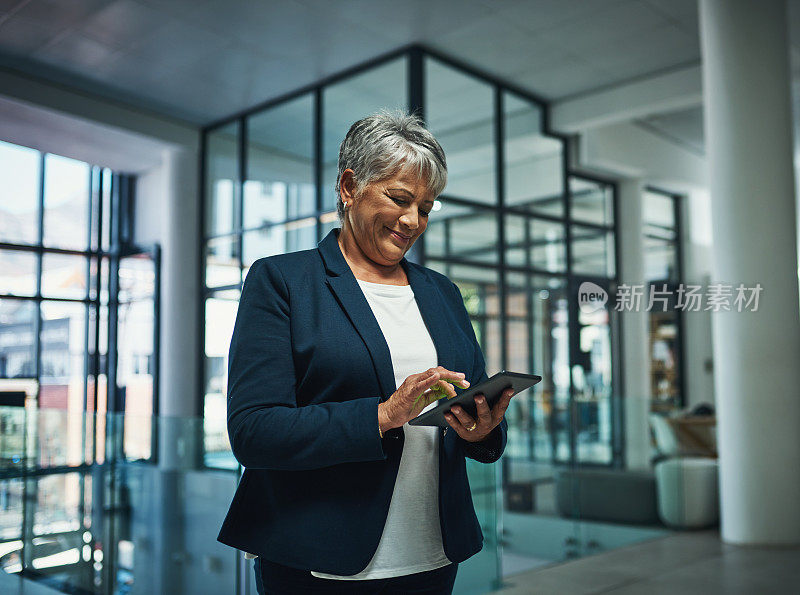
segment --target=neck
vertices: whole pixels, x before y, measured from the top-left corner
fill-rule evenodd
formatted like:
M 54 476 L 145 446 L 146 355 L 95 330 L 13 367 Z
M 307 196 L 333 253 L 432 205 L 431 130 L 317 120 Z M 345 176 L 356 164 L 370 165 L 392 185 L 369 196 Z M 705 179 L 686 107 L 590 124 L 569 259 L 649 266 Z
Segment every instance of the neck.
M 368 281 L 373 280 L 377 282 L 395 280 L 400 276 L 405 276 L 402 266 L 399 262 L 389 265 L 382 265 L 370 259 L 359 246 L 349 225 L 344 223 L 338 236 L 338 244 L 346 261 L 357 278 Z

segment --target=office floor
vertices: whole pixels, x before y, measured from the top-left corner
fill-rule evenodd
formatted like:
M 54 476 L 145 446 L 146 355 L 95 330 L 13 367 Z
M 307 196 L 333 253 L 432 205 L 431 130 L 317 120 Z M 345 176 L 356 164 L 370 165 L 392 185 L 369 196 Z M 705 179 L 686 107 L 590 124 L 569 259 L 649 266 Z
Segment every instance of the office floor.
M 666 537 L 544 568 L 505 577 L 506 587 L 493 593 L 499 595 L 556 594 L 560 595 L 609 594 L 685 595 L 748 594 L 796 594 L 800 583 L 800 548 L 740 547 L 721 543 L 717 529 L 697 532 L 680 532 Z

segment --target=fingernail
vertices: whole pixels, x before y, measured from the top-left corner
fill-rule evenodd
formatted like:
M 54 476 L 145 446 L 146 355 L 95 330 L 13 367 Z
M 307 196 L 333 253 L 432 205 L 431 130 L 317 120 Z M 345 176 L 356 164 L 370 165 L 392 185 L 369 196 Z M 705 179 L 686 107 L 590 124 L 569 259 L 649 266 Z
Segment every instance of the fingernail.
M 486 400 L 482 397 L 477 397 L 476 400 L 480 403 L 484 403 L 485 401 Z
M 454 414 L 455 412 L 456 414 L 461 413 L 461 409 L 459 408 L 455 408 L 454 406 L 453 410 Z

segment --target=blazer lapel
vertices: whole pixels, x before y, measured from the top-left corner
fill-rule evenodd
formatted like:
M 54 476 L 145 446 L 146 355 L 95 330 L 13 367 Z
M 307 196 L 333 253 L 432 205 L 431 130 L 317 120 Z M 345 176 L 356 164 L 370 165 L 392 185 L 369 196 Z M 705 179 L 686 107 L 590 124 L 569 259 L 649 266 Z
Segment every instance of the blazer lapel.
M 390 351 L 375 316 L 342 253 L 338 243 L 338 228 L 334 228 L 319 244 L 318 248 L 324 262 L 328 274 L 326 281 L 335 295 L 338 301 L 366 345 L 376 371 L 381 391 L 381 401 L 388 399 L 396 389 Z
M 339 228 L 333 228 L 319 244 L 318 248 L 328 273 L 326 283 L 330 286 L 338 301 L 369 350 L 382 392 L 381 400 L 387 399 L 396 389 L 390 351 L 379 325 L 338 244 Z M 419 309 L 436 349 L 438 365 L 453 371 L 455 353 L 451 337 L 451 317 L 446 314 L 447 305 L 438 290 L 421 268 L 411 266 L 404 257 L 400 262 L 405 270 Z

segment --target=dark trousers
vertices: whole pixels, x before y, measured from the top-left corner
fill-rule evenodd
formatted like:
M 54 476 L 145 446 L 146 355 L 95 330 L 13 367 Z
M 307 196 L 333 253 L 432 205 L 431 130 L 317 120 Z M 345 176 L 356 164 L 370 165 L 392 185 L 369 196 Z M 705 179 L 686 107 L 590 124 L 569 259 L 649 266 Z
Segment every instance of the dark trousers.
M 451 595 L 459 564 L 454 563 L 429 571 L 384 579 L 350 580 L 322 579 L 311 575 L 310 571 L 291 568 L 257 557 L 254 561 L 256 587 L 259 595 L 289 595 L 322 593 L 327 594 L 358 595 L 400 595 L 404 594 L 427 595 Z

